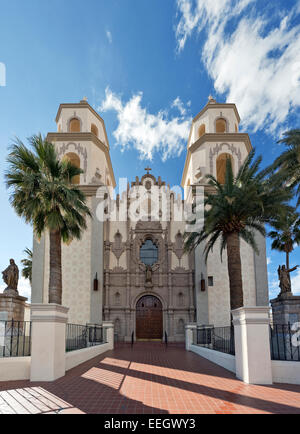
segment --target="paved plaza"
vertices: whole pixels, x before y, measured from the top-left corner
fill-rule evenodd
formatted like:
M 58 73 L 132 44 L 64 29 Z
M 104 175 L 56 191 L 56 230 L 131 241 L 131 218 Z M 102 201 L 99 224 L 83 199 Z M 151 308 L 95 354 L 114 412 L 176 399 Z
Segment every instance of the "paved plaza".
M 248 385 L 236 379 L 234 374 L 190 352 L 185 351 L 184 345 L 170 344 L 168 348 L 161 344 L 144 342 L 133 345 L 118 344 L 116 348 L 69 371 L 66 376 L 52 383 L 31 383 L 27 381 L 0 383 L 0 413 L 53 413 L 146 414 L 197 414 L 201 413 L 224 414 L 253 413 L 300 413 L 300 386 L 284 385 L 262 386 Z

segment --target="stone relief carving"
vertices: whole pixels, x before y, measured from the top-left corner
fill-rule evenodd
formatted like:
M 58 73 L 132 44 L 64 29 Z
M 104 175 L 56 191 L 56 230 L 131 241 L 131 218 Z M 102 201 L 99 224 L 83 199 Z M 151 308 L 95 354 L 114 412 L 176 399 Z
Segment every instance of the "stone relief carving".
M 60 157 L 67 153 L 67 150 L 68 152 L 70 146 L 74 146 L 74 147 L 78 154 L 82 156 L 83 157 L 84 165 L 83 169 L 84 173 L 83 172 L 84 178 L 84 182 L 86 182 L 87 168 L 87 151 L 85 147 L 78 143 L 68 142 L 70 143 L 61 145 L 58 151 L 58 157 Z
M 119 230 L 118 230 L 114 237 L 114 242 L 112 243 L 112 247 L 111 249 L 118 261 L 125 250 L 126 248 L 125 243 L 122 242 L 122 236 Z
M 90 184 L 102 185 L 103 183 L 101 181 L 102 176 L 100 172 L 100 170 L 101 169 L 97 168 L 94 176 L 91 180 Z
M 184 252 L 184 246 L 183 237 L 180 231 L 179 230 L 175 238 L 175 242 L 173 245 L 173 250 L 179 260 L 181 260 L 183 256 Z
M 210 172 L 212 175 L 214 166 L 213 164 L 213 160 L 214 156 L 218 155 L 222 150 L 224 146 L 228 146 L 227 147 L 232 153 L 232 154 L 237 156 L 238 160 L 239 170 L 242 164 L 242 157 L 240 149 L 239 149 L 232 144 L 224 143 L 220 144 L 216 144 L 216 146 L 212 149 L 210 149 L 209 157 L 210 163 Z

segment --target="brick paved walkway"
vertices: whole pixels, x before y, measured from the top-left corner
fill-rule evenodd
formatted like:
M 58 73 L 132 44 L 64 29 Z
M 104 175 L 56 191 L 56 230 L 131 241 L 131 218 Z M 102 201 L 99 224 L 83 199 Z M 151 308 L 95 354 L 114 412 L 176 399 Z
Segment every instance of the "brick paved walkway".
M 187 353 L 182 345 L 170 345 L 167 351 L 163 345 L 154 343 L 137 343 L 132 351 L 129 345 L 119 344 L 115 350 L 106 353 L 68 372 L 66 376 L 52 383 L 9 382 L 0 384 L 0 413 L 84 413 L 119 414 L 134 413 L 159 414 L 226 413 L 300 413 L 300 386 L 285 385 L 263 386 L 247 385 L 237 380 L 233 374 L 192 353 Z

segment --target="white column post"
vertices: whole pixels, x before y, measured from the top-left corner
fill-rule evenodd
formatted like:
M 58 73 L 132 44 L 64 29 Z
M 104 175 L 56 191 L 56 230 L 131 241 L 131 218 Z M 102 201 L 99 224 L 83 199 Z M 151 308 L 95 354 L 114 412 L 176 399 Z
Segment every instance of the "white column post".
M 106 341 L 109 345 L 109 349 L 114 349 L 114 323 L 111 321 L 104 321 L 103 323 L 103 327 L 106 338 Z
M 32 341 L 31 350 L 31 368 L 30 379 L 32 382 L 43 381 L 53 381 L 65 375 L 66 345 L 66 325 L 68 318 L 68 308 L 54 304 L 31 304 L 32 335 L 31 340 Z
M 251 384 L 272 384 L 272 373 L 270 349 L 269 316 L 269 307 L 243 307 L 232 312 L 235 336 L 236 370 L 237 377 L 246 383 Z
M 185 338 L 186 350 L 190 352 L 190 348 L 193 343 L 193 340 L 194 334 L 197 328 L 197 324 L 195 323 L 190 323 L 192 324 L 187 324 L 185 328 Z

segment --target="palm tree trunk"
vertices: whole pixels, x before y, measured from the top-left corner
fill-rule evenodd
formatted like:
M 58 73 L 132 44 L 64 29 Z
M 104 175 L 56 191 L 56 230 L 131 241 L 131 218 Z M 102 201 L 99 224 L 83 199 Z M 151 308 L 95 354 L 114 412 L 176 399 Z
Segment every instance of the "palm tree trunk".
M 49 274 L 50 272 L 49 281 L 49 303 L 52 303 L 62 305 L 62 277 L 61 254 L 61 235 L 60 231 L 50 231 L 50 267 Z
M 227 241 L 227 250 L 228 268 L 230 288 L 230 300 L 231 310 L 234 310 L 244 306 L 243 294 L 242 271 L 241 263 L 240 248 L 240 241 L 238 233 L 233 233 L 228 236 Z
M 290 269 L 289 260 L 289 252 L 286 252 L 286 265 L 288 271 Z

